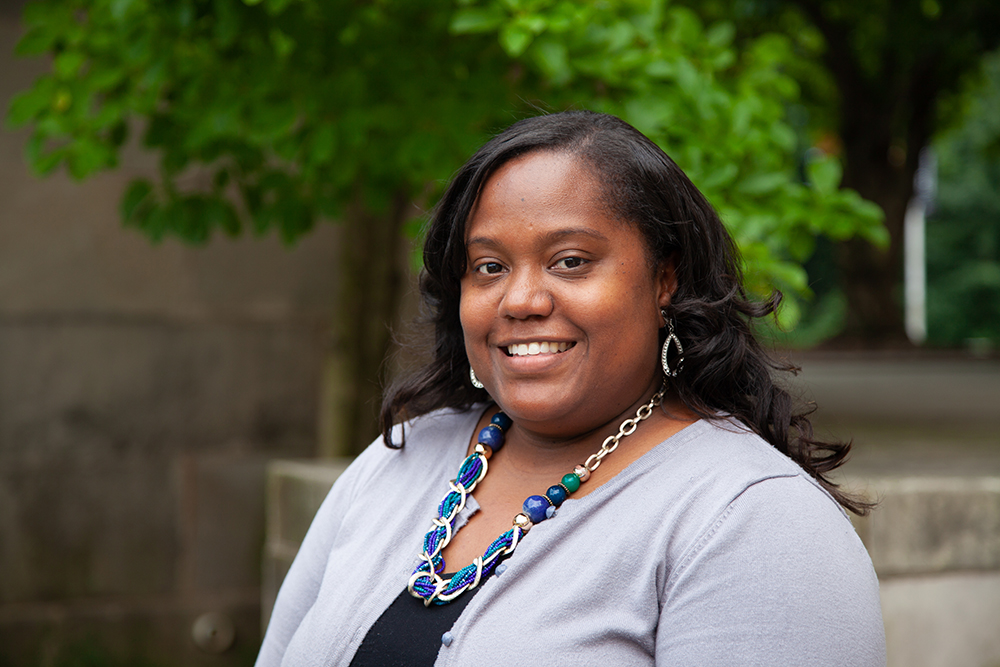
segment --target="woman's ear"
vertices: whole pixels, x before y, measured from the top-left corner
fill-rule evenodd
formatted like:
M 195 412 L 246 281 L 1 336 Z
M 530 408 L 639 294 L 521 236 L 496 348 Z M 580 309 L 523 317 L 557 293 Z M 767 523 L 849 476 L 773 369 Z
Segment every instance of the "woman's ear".
M 674 260 L 670 257 L 662 262 L 659 267 L 657 273 L 657 280 L 656 284 L 657 290 L 658 307 L 662 309 L 668 307 L 677 288 L 677 281 Z M 665 322 L 662 326 L 666 326 Z

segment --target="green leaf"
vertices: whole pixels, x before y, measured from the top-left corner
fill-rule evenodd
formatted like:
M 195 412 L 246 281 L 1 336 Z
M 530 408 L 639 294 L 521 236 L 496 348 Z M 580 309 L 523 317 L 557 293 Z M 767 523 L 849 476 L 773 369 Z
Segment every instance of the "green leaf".
M 816 190 L 822 193 L 827 194 L 834 192 L 839 188 L 842 176 L 842 169 L 838 159 L 828 156 L 823 156 L 808 160 L 806 170 L 809 181 Z
M 534 35 L 527 29 L 518 25 L 511 24 L 503 27 L 500 32 L 499 39 L 502 47 L 508 55 L 515 57 L 520 56 L 532 42 Z
M 572 77 L 572 70 L 569 63 L 567 48 L 563 42 L 547 37 L 536 41 L 534 49 L 534 54 L 544 74 L 556 85 L 562 85 Z
M 270 39 L 275 51 L 279 58 L 287 58 L 294 49 L 296 45 L 295 40 L 279 29 L 273 27 L 270 33 Z
M 651 61 L 646 67 L 645 70 L 648 75 L 655 78 L 666 79 L 670 79 L 676 77 L 677 68 L 674 63 L 661 59 Z
M 49 174 L 60 164 L 65 157 L 66 153 L 66 148 L 55 148 L 47 151 L 46 146 L 45 137 L 36 131 L 29 139 L 26 145 L 25 151 L 28 162 L 36 174 L 42 176 Z
M 153 187 L 149 181 L 144 179 L 136 179 L 130 183 L 121 200 L 120 207 L 121 215 L 126 224 L 138 221 L 148 215 Z
M 722 48 L 731 44 L 735 35 L 735 26 L 730 22 L 726 21 L 715 24 L 705 32 L 704 37 L 705 42 L 710 46 L 716 48 Z
M 17 42 L 14 52 L 17 55 L 26 57 L 42 55 L 51 48 L 57 38 L 55 33 L 49 26 L 38 26 L 28 30 L 22 38 Z
M 239 13 L 231 0 L 213 0 L 214 15 L 215 21 L 213 27 L 215 37 L 221 47 L 228 47 L 234 43 L 239 36 L 240 32 L 240 17 Z
M 71 176 L 77 180 L 81 180 L 102 169 L 113 166 L 116 162 L 116 154 L 111 148 L 92 137 L 82 137 L 69 146 L 66 158 L 68 169 Z
M 67 79 L 75 77 L 86 60 L 85 55 L 77 51 L 64 51 L 57 56 L 53 62 L 53 68 L 60 77 Z
M 7 121 L 12 127 L 20 127 L 34 120 L 50 107 L 51 93 L 40 86 L 36 87 L 15 95 L 8 110 Z
M 644 133 L 656 133 L 660 127 L 673 123 L 675 107 L 675 102 L 669 98 L 664 96 L 645 95 L 640 97 L 630 99 L 626 102 L 623 115 L 624 119 Z
M 793 329 L 799 322 L 802 316 L 802 310 L 796 298 L 783 298 L 776 314 L 778 326 L 785 331 Z M 804 273 L 799 266 L 799 271 L 804 275 Z
M 780 188 L 790 181 L 788 175 L 782 172 L 772 172 L 752 175 L 741 181 L 737 186 L 737 190 L 742 193 L 750 195 L 761 195 L 770 193 Z
M 739 171 L 737 165 L 731 162 L 727 162 L 717 168 L 712 170 L 697 183 L 700 190 L 707 191 L 711 191 L 728 186 L 736 177 Z
M 312 135 L 308 143 L 308 159 L 313 164 L 320 164 L 328 162 L 333 156 L 337 148 L 337 138 L 336 129 L 331 121 L 323 121 Z
M 268 13 L 274 16 L 283 12 L 291 2 L 291 0 L 267 0 L 267 5 Z
M 241 231 L 241 226 L 235 211 L 229 202 L 225 201 L 220 198 L 210 198 L 205 201 L 204 208 L 204 218 L 206 226 L 209 230 L 217 228 L 222 230 L 226 235 L 232 238 L 238 237 Z
M 494 31 L 500 26 L 504 19 L 504 14 L 497 6 L 486 8 L 475 7 L 462 9 L 455 13 L 449 25 L 449 31 L 453 34 L 459 34 L 482 33 Z

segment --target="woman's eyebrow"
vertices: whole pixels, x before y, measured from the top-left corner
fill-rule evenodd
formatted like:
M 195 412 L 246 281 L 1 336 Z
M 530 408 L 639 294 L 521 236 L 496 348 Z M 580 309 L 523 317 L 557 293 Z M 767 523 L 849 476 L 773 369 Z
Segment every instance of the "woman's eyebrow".
M 576 236 L 583 236 L 595 239 L 601 241 L 608 241 L 607 237 L 595 229 L 584 227 L 577 227 L 575 228 L 567 228 L 553 231 L 545 236 L 546 240 L 554 241 L 565 237 Z

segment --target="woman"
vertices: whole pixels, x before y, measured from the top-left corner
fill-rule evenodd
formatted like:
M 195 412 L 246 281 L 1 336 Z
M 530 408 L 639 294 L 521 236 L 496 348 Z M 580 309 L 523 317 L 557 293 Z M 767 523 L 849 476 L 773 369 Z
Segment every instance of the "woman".
M 585 665 L 880 665 L 885 661 L 877 584 L 870 562 L 843 509 L 866 510 L 823 477 L 843 462 L 849 446 L 813 441 L 807 418 L 793 414 L 790 396 L 771 381 L 772 365 L 752 336 L 748 320 L 772 313 L 778 299 L 756 304 L 744 295 L 736 250 L 713 209 L 675 164 L 640 132 L 616 118 L 583 111 L 522 120 L 486 144 L 458 173 L 435 212 L 426 244 L 421 289 L 436 328 L 432 360 L 421 372 L 389 390 L 383 409 L 384 433 L 337 482 L 316 518 L 279 594 L 257 665 Z

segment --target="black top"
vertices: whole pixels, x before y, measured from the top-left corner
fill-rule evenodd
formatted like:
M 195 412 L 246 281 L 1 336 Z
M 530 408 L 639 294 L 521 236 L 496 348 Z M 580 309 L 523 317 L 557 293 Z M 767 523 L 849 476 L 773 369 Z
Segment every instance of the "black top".
M 424 606 L 423 600 L 412 596 L 405 588 L 369 630 L 351 663 L 350 667 L 416 667 L 433 665 L 442 644 L 442 635 L 451 628 L 471 599 L 482 588 L 485 578 L 477 588 L 467 591 L 448 604 Z

